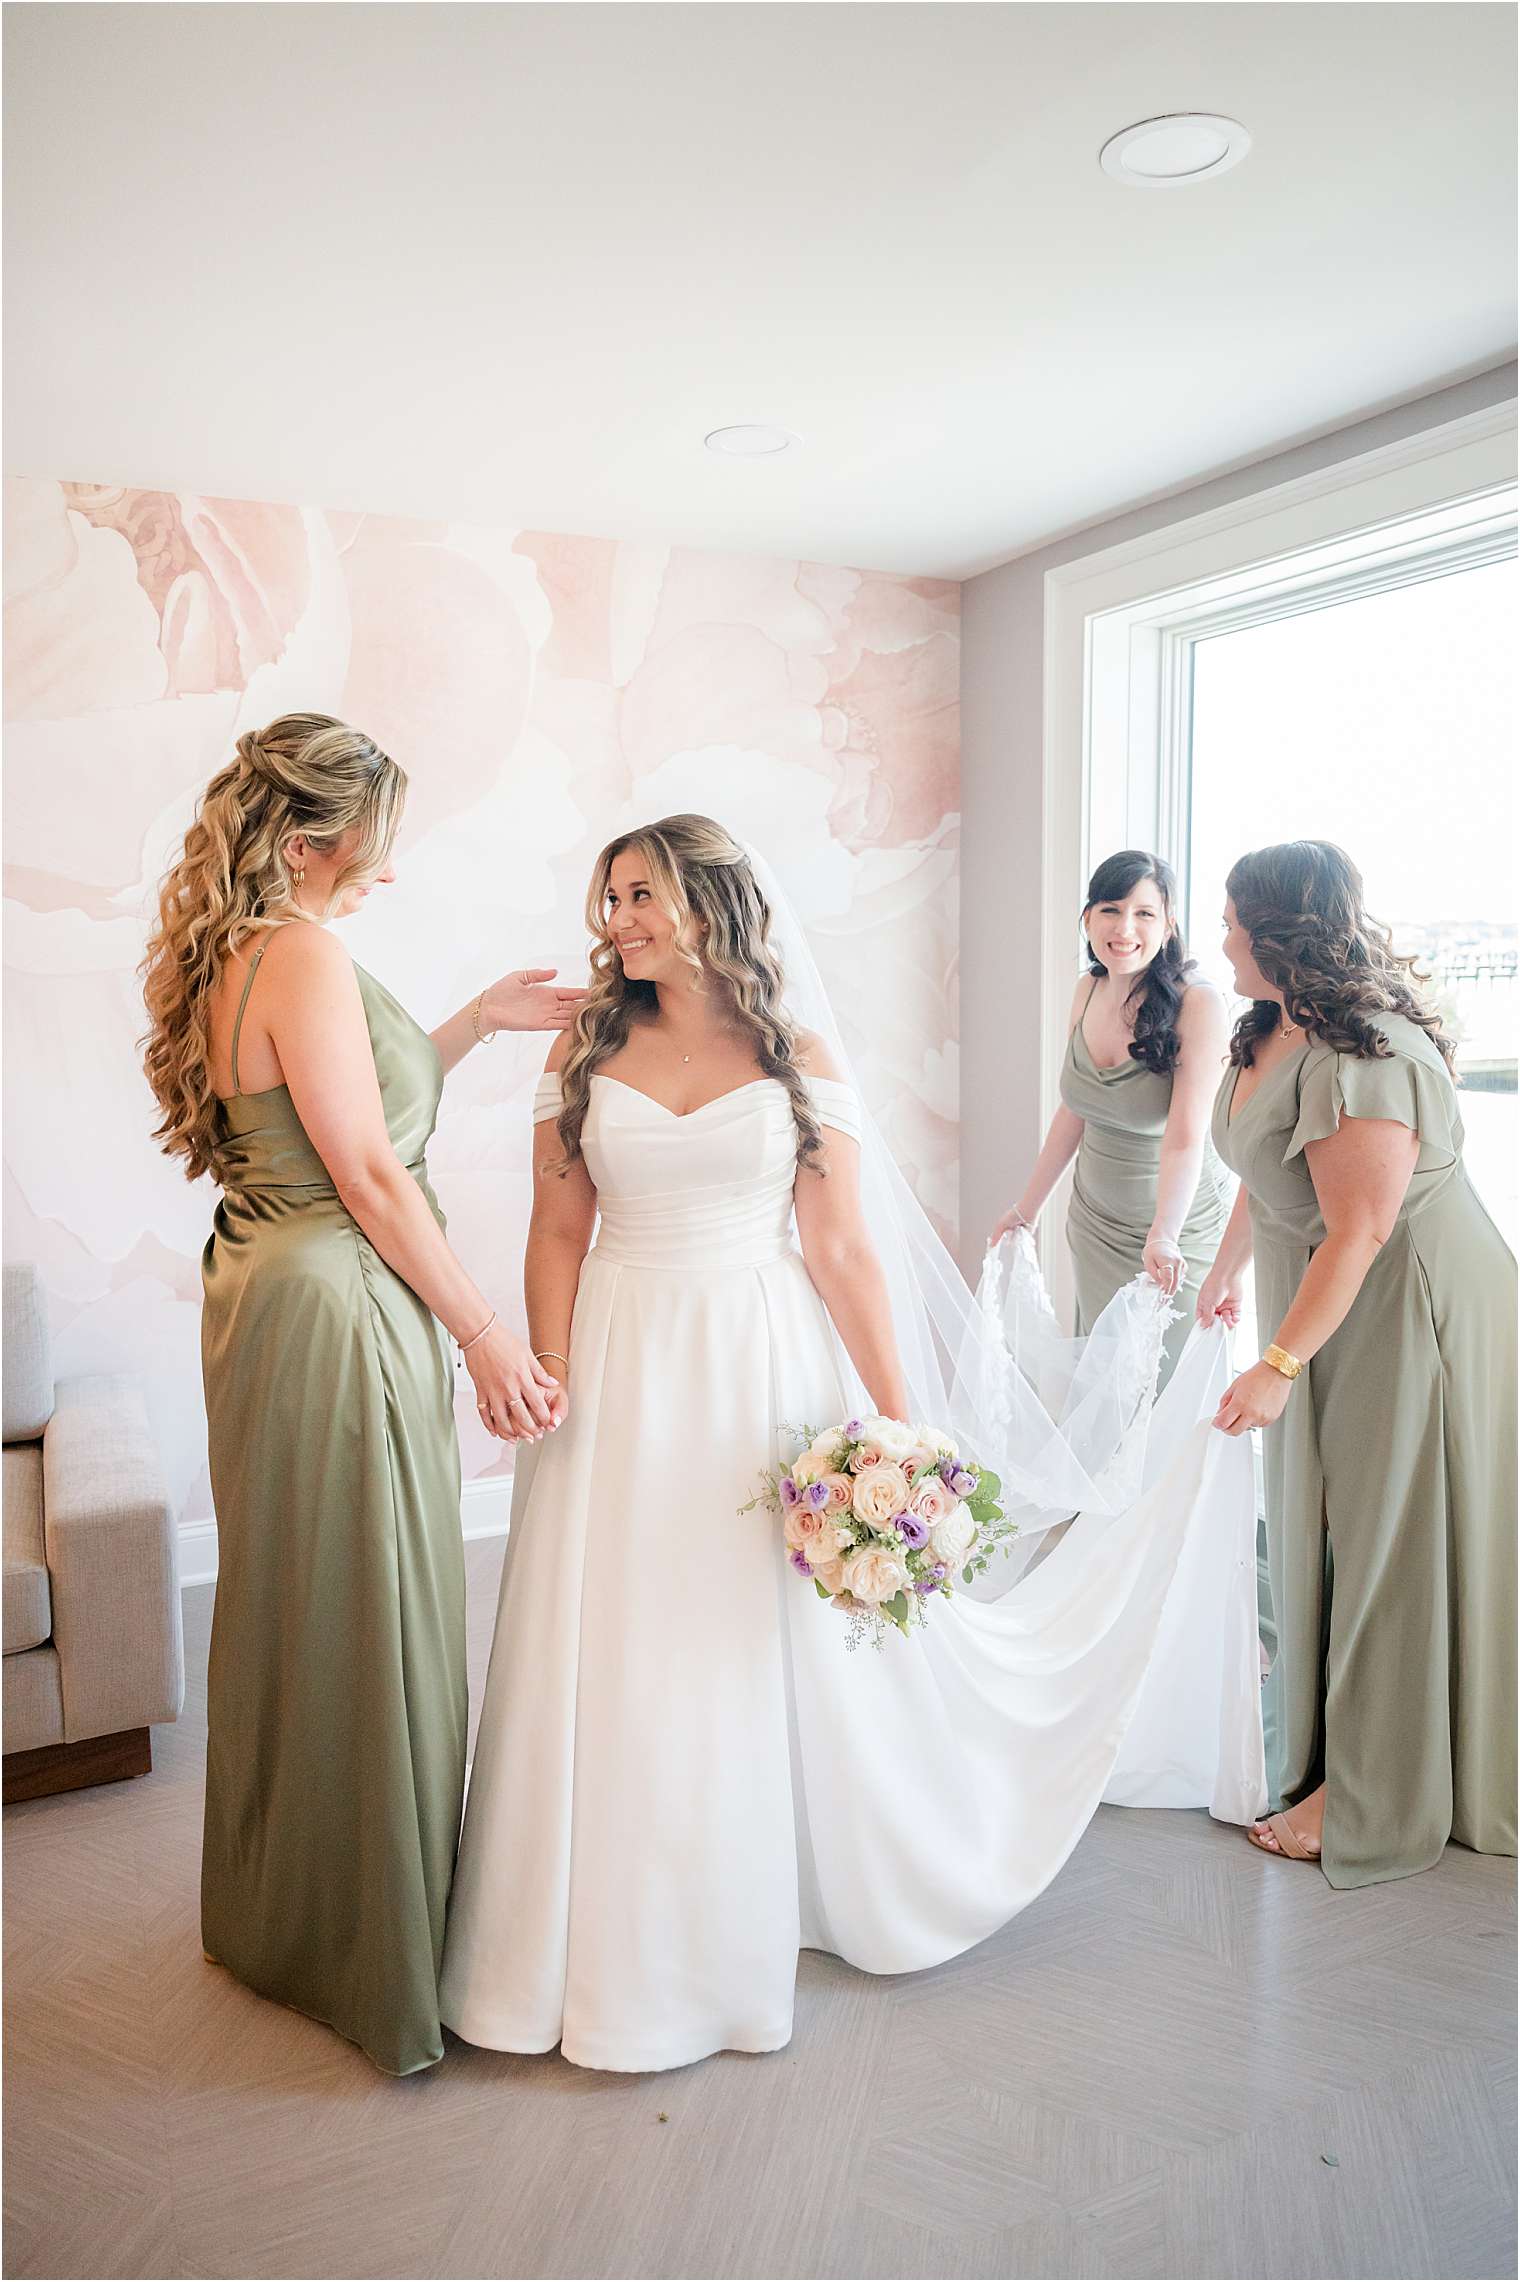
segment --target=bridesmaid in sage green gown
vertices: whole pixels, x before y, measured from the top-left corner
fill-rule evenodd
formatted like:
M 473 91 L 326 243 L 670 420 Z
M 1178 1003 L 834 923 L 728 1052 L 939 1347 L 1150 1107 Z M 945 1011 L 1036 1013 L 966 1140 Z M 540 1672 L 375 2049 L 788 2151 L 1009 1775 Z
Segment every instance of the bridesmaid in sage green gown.
M 1228 879 L 1226 951 L 1250 1008 L 1240 1021 L 1215 1111 L 1215 1142 L 1243 1183 L 1220 1256 L 1199 1297 L 1200 1320 L 1236 1317 L 1245 1262 L 1254 1256 L 1263 1356 L 1228 1389 L 1216 1422 L 1233 1434 L 1265 1426 L 1268 1561 L 1279 1648 L 1264 1692 L 1269 1788 L 1280 1809 L 1249 1834 L 1262 1851 L 1319 1862 L 1333 1887 L 1356 1887 L 1429 1868 L 1451 1838 L 1482 1853 L 1515 1853 L 1516 1276 L 1514 1259 L 1469 1182 L 1462 1160 L 1462 1122 L 1440 1030 L 1362 906 L 1361 878 L 1340 849 L 1300 841 L 1242 858 Z
M 1194 979 L 1175 916 L 1175 877 L 1163 859 L 1141 851 L 1124 851 L 1105 860 L 1093 874 L 1082 916 L 1089 966 L 1074 995 L 1057 1112 L 1026 1189 L 993 1231 L 993 1239 L 1034 1222 L 1068 1163 L 1077 1158 L 1066 1227 L 1075 1273 L 1078 1335 L 1086 1333 L 1118 1291 L 1143 1272 L 1153 1277 L 1181 1311 L 1166 1333 L 1160 1379 L 1164 1385 L 1187 1341 L 1200 1282 L 1214 1258 L 1230 1208 L 1230 1184 L 1208 1138 L 1208 1115 L 1225 1049 L 1227 1018 L 1218 992 Z
M 202 1923 L 204 1951 L 253 1989 L 334 2027 L 389 2073 L 406 2074 L 442 2057 L 437 1978 L 462 1803 L 467 1712 L 459 1467 L 448 1329 L 463 1343 L 486 1425 L 503 1439 L 536 1438 L 565 1414 L 551 1374 L 502 1328 L 449 1249 L 424 1161 L 446 1069 L 494 1027 L 559 1027 L 581 994 L 544 988 L 547 976 L 505 978 L 429 1036 L 325 929 L 387 880 L 406 779 L 370 739 L 325 716 L 295 714 L 239 739 L 237 757 L 212 780 L 161 894 L 161 918 L 146 960 L 147 1070 L 164 1115 L 157 1136 L 193 1177 L 210 1171 L 223 1191 L 204 1256 L 202 1357 L 220 1560 L 209 1663 Z

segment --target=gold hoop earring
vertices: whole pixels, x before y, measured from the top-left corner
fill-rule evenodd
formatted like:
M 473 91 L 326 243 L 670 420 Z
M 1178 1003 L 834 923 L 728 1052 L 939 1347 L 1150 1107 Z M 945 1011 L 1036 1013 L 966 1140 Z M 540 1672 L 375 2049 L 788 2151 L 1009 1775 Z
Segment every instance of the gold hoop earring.
M 298 890 L 303 887 L 306 875 L 305 867 L 293 867 L 291 869 L 291 878 L 294 888 Z

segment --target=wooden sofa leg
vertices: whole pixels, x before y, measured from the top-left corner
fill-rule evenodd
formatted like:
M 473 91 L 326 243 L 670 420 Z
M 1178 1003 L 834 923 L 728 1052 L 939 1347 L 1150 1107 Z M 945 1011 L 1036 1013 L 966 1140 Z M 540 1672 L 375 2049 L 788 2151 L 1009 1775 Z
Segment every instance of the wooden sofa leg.
M 65 1791 L 124 1780 L 151 1772 L 151 1730 L 143 1728 L 32 1750 L 16 1751 L 3 1756 L 3 1802 L 9 1804 L 34 1799 Z

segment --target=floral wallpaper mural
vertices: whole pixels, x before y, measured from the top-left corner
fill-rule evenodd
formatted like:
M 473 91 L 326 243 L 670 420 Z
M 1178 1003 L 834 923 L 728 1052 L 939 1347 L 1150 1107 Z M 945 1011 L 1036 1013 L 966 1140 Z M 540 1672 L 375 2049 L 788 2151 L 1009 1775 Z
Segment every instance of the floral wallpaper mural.
M 143 1025 L 136 973 L 156 884 L 204 782 L 241 730 L 299 706 L 356 719 L 404 764 L 412 783 L 396 883 L 345 930 L 353 952 L 430 1024 L 515 964 L 583 965 L 582 897 L 593 853 L 617 828 L 679 809 L 706 809 L 765 850 L 801 907 L 874 1106 L 920 1195 L 951 1235 L 958 1203 L 956 1013 L 959 589 L 953 584 L 792 562 L 99 486 L 27 480 L 7 484 L 5 1255 L 39 1260 L 50 1293 L 59 1373 L 129 1369 L 144 1380 L 183 1524 L 211 1520 L 199 1391 L 199 1259 L 215 1198 L 156 1153 L 137 1047 Z M 517 1314 L 528 1195 L 528 1101 L 546 1041 L 501 1039 L 471 1056 L 450 1080 L 431 1163 L 454 1241 L 484 1289 Z M 499 1482 L 511 1465 L 462 1399 L 459 1416 L 467 1482 Z

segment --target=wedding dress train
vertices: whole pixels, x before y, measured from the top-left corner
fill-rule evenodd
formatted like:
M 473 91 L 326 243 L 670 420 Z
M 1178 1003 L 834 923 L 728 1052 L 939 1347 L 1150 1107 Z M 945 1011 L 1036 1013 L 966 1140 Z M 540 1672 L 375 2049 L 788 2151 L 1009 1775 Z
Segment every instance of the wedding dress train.
M 1223 1333 L 1196 1334 L 1157 1407 L 1143 1487 L 1121 1511 L 1079 1515 L 1053 1550 L 998 1599 L 935 1601 L 925 1631 L 851 1652 L 845 1623 L 786 1565 L 778 1524 L 762 1508 L 743 1514 L 787 1427 L 825 1426 L 862 1410 L 860 1385 L 796 1248 L 791 1221 L 796 1135 L 786 1090 L 761 1078 L 684 1117 L 598 1073 L 582 1140 L 601 1215 L 575 1301 L 569 1422 L 519 1455 L 511 1534 L 445 1946 L 441 2015 L 467 2041 L 616 2071 L 672 2068 L 723 2048 L 767 2052 L 789 2041 L 798 1948 L 821 1947 L 874 1974 L 936 1965 L 982 1940 L 1041 1893 L 1068 1857 L 1106 1791 L 1248 1819 L 1264 1805 L 1254 1628 L 1254 1505 L 1249 1447 L 1207 1426 L 1230 1372 Z M 858 1129 L 850 1088 L 811 1080 L 818 1117 L 844 1134 Z M 534 1119 L 558 1113 L 558 1081 L 540 1083 Z M 1159 1640 L 1172 1668 L 1151 1672 Z

